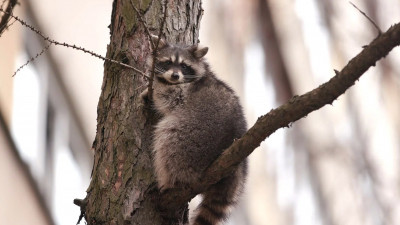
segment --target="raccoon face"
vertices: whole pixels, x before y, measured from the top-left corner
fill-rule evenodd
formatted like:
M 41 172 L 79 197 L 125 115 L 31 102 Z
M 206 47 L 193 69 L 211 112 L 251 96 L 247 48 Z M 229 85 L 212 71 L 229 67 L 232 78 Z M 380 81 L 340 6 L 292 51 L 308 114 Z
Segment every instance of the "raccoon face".
M 155 75 L 160 79 L 170 84 L 175 84 L 191 82 L 199 79 L 204 76 L 205 72 L 205 63 L 202 58 L 207 54 L 208 48 L 206 47 L 201 48 L 196 45 L 185 47 L 173 46 L 166 43 L 159 42 L 162 43 L 156 57 L 155 68 Z

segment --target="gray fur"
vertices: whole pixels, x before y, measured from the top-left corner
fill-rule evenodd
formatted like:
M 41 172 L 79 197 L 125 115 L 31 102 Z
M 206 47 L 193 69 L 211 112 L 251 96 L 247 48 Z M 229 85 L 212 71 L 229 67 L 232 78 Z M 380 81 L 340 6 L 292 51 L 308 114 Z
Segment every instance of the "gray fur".
M 242 108 L 234 91 L 223 82 L 216 78 L 203 58 L 209 48 L 199 48 L 198 46 L 180 47 L 165 44 L 158 53 L 156 65 L 159 69 L 154 82 L 154 92 L 153 99 L 155 108 L 162 116 L 155 129 L 154 138 L 154 165 L 159 188 L 163 190 L 183 185 L 192 187 L 198 184 L 204 170 L 221 154 L 223 150 L 230 146 L 235 138 L 239 138 L 246 132 L 246 122 L 243 115 Z M 242 191 L 245 180 L 247 167 L 245 162 L 241 163 L 233 174 L 223 179 L 203 194 L 204 199 L 197 210 L 197 216 L 193 218 L 191 224 L 199 225 L 208 224 L 217 224 L 225 218 L 229 207 L 235 203 L 237 198 Z M 178 80 L 172 80 L 172 74 L 180 75 Z M 193 70 L 182 69 L 182 62 Z

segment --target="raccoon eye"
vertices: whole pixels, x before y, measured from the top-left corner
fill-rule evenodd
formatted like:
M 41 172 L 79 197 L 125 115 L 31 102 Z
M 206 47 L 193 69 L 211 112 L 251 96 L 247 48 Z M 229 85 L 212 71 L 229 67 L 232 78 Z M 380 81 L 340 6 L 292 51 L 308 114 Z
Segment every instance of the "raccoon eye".
M 189 69 L 189 66 L 184 63 L 181 63 L 181 66 L 183 70 L 185 70 Z
M 161 61 L 160 63 L 166 66 L 168 66 L 172 64 L 172 61 L 168 60 L 169 61 Z
M 159 65 L 164 68 L 168 68 L 172 65 L 172 61 L 168 60 L 169 61 L 165 61 L 159 62 Z
M 180 64 L 182 72 L 184 75 L 194 75 L 195 73 L 195 71 L 188 65 L 184 63 L 182 63 Z

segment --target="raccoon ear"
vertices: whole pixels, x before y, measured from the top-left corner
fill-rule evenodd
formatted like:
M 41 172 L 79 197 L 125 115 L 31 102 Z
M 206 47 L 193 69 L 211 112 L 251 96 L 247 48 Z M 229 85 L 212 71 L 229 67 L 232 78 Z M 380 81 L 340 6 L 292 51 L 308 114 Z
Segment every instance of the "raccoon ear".
M 160 38 L 159 42 L 158 49 L 160 49 L 167 46 L 169 44 L 162 38 Z M 155 35 L 151 35 L 151 39 L 154 44 L 156 45 L 159 38 L 159 37 Z
M 194 56 L 199 59 L 203 57 L 207 54 L 208 50 L 208 47 L 204 47 L 198 46 L 196 45 L 193 52 Z

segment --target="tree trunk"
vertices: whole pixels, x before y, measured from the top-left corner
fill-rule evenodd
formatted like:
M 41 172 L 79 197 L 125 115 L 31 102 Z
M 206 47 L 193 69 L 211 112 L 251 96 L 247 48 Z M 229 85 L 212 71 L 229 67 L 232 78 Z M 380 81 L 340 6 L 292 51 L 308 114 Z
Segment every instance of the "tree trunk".
M 159 196 L 153 171 L 151 141 L 153 126 L 157 119 L 150 107 L 144 105 L 140 98 L 140 93 L 147 87 L 142 75 L 114 63 L 106 62 L 101 94 L 98 105 L 97 131 L 93 146 L 95 155 L 91 183 L 87 191 L 86 205 L 83 209 L 88 224 L 138 224 L 142 225 L 177 224 L 187 221 L 187 204 L 181 206 L 175 213 L 163 212 L 159 208 L 157 202 Z M 147 71 L 146 59 L 151 56 L 150 44 L 143 25 L 131 4 L 131 0 L 114 0 L 110 27 L 111 39 L 107 52 L 107 57 L 133 66 L 143 71 Z M 170 1 L 166 4 L 167 14 L 163 33 L 169 42 L 191 44 L 197 42 L 199 30 L 199 25 L 202 14 L 201 0 L 183 0 L 179 1 Z M 144 0 L 132 0 L 132 2 L 142 15 L 151 33 L 158 35 L 162 21 L 163 15 L 164 1 Z

